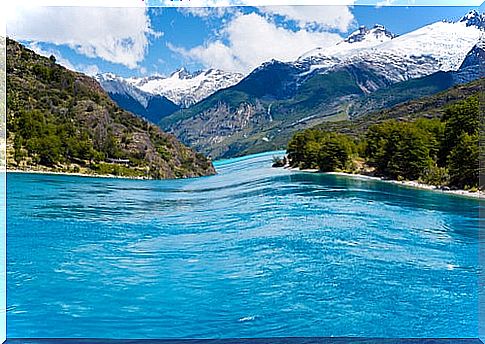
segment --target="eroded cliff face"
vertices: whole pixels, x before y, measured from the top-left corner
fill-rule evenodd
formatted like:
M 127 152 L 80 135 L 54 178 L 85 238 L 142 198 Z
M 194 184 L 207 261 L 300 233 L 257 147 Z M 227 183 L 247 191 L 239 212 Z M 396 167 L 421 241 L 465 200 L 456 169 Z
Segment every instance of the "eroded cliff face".
M 219 102 L 216 106 L 200 113 L 193 117 L 181 120 L 168 128 L 170 132 L 176 136 L 183 142 L 200 152 L 217 157 L 223 156 L 229 149 L 230 144 L 235 137 L 244 137 L 244 135 L 251 135 L 269 121 L 271 116 L 263 105 L 258 102 L 256 104 L 244 103 L 239 104 L 236 108 L 232 108 L 227 104 L 223 102 Z

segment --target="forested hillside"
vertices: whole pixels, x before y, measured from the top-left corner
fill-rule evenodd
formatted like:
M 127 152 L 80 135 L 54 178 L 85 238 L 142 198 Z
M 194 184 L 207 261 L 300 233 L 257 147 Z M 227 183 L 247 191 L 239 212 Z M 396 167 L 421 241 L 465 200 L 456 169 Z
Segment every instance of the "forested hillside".
M 7 39 L 7 163 L 9 169 L 72 172 L 103 175 L 110 174 L 122 176 L 153 178 L 172 178 L 201 176 L 215 173 L 213 166 L 205 157 L 184 146 L 174 137 L 161 131 L 158 127 L 118 107 L 106 94 L 95 80 L 82 74 L 71 71 L 57 64 L 54 56 L 47 58 L 38 55 L 15 41 Z

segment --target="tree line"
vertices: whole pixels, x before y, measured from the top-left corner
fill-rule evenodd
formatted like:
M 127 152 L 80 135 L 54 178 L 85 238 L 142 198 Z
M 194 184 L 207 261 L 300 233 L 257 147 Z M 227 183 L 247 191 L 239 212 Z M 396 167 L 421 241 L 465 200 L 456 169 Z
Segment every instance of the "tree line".
M 316 168 L 323 172 L 341 171 L 355 173 L 362 172 L 364 167 L 372 170 L 375 175 L 397 180 L 414 180 L 433 185 L 446 186 L 464 189 L 474 189 L 484 186 L 479 184 L 479 140 L 480 126 L 478 97 L 474 96 L 448 107 L 441 119 L 428 119 L 422 118 L 409 122 L 390 120 L 371 125 L 364 134 L 357 138 L 344 134 L 314 129 L 310 129 L 294 134 L 287 147 L 288 159 L 291 166 L 305 169 Z

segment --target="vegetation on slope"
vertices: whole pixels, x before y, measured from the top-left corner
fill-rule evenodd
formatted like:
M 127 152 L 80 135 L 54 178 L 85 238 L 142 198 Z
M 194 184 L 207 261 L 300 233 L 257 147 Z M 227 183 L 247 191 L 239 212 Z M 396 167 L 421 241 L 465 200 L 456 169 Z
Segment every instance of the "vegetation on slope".
M 401 103 L 390 108 L 386 108 L 379 111 L 374 111 L 350 120 L 327 122 L 315 126 L 314 129 L 318 129 L 326 131 L 331 131 L 348 134 L 357 137 L 366 132 L 369 127 L 387 120 L 394 119 L 400 121 L 412 121 L 421 118 L 441 118 L 445 113 L 448 107 L 454 104 L 473 96 L 479 97 L 484 79 L 480 79 L 468 83 L 454 86 L 446 90 L 432 95 Z
M 317 168 L 322 171 L 371 172 L 376 175 L 398 180 L 415 180 L 428 184 L 467 189 L 483 188 L 484 185 L 479 185 L 479 102 L 477 96 L 472 96 L 447 108 L 441 119 L 431 119 L 421 118 L 410 121 L 387 120 L 370 126 L 357 137 L 346 134 L 329 132 L 316 129 L 311 129 L 295 134 L 288 144 L 288 158 L 292 166 L 304 168 Z
M 105 93 L 95 80 L 79 73 L 70 71 L 57 64 L 54 57 L 46 58 L 38 55 L 13 40 L 7 39 L 7 163 L 9 169 L 73 172 L 80 172 L 90 174 L 112 174 L 122 176 L 154 178 L 172 178 L 201 176 L 215 173 L 212 164 L 203 156 L 194 152 L 180 143 L 172 136 L 164 133 L 156 126 L 118 107 Z
M 350 66 L 323 74 L 310 74 L 303 76 L 286 64 L 272 62 L 256 70 L 238 84 L 226 89 L 219 91 L 188 109 L 184 109 L 164 118 L 160 123 L 161 127 L 174 134 L 185 143 L 204 153 L 225 158 L 281 148 L 285 147 L 294 132 L 320 125 L 325 126 L 346 120 L 357 126 L 368 119 L 373 119 L 374 112 L 427 96 L 436 94 L 479 76 L 466 70 L 439 72 L 424 77 L 391 84 L 381 76 L 366 68 Z M 362 122 L 360 117 L 367 117 Z M 476 67 L 468 67 L 475 71 Z
M 268 74 L 261 80 L 244 80 L 239 84 L 227 89 L 221 90 L 204 100 L 188 109 L 183 109 L 161 120 L 160 126 L 178 137 L 183 142 L 201 152 L 217 157 L 228 157 L 284 147 L 293 133 L 297 130 L 321 123 L 323 116 L 328 120 L 339 116 L 346 107 L 346 97 L 357 97 L 363 93 L 357 84 L 355 78 L 347 70 L 328 74 L 311 76 L 298 90 L 286 89 L 286 80 L 279 80 L 284 77 L 277 73 L 279 88 L 270 83 L 275 80 Z

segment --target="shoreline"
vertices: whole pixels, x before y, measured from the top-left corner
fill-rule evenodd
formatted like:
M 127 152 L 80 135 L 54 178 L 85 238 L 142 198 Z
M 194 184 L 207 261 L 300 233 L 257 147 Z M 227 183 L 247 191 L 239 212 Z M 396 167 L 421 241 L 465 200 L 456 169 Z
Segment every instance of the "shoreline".
M 485 192 L 481 191 L 474 192 L 470 192 L 465 190 L 443 190 L 438 187 L 432 185 L 420 183 L 416 181 L 401 181 L 386 179 L 379 177 L 360 174 L 355 174 L 343 172 L 321 172 L 317 169 L 300 169 L 296 167 L 283 167 L 290 171 L 306 173 L 312 173 L 326 175 L 334 175 L 366 180 L 379 181 L 386 183 L 398 185 L 406 187 L 437 192 L 444 194 L 464 197 L 477 199 L 481 199 L 485 196 Z
M 283 169 L 293 172 L 306 173 L 310 173 L 326 175 L 334 175 L 348 177 L 355 179 L 378 181 L 391 184 L 417 189 L 439 192 L 443 194 L 458 196 L 476 199 L 480 199 L 485 197 L 485 191 L 470 192 L 465 190 L 443 190 L 438 187 L 432 185 L 420 183 L 416 181 L 402 181 L 386 179 L 379 177 L 355 173 L 339 172 L 321 172 L 317 169 L 301 169 L 297 167 L 284 166 Z M 96 178 L 115 179 L 138 180 L 153 180 L 152 178 L 144 177 L 131 177 L 127 176 L 105 175 L 89 174 L 77 172 L 61 172 L 51 171 L 33 170 L 1 169 L 0 172 L 13 173 L 38 174 L 70 176 Z
M 62 172 L 50 171 L 34 170 L 30 170 L 6 169 L 7 170 L 2 169 L 0 172 L 7 173 L 14 173 L 37 174 L 57 175 L 66 176 L 71 176 L 84 177 L 95 178 L 118 179 L 141 180 L 154 180 L 146 177 L 133 177 L 125 176 L 107 175 L 91 174 L 76 172 Z

